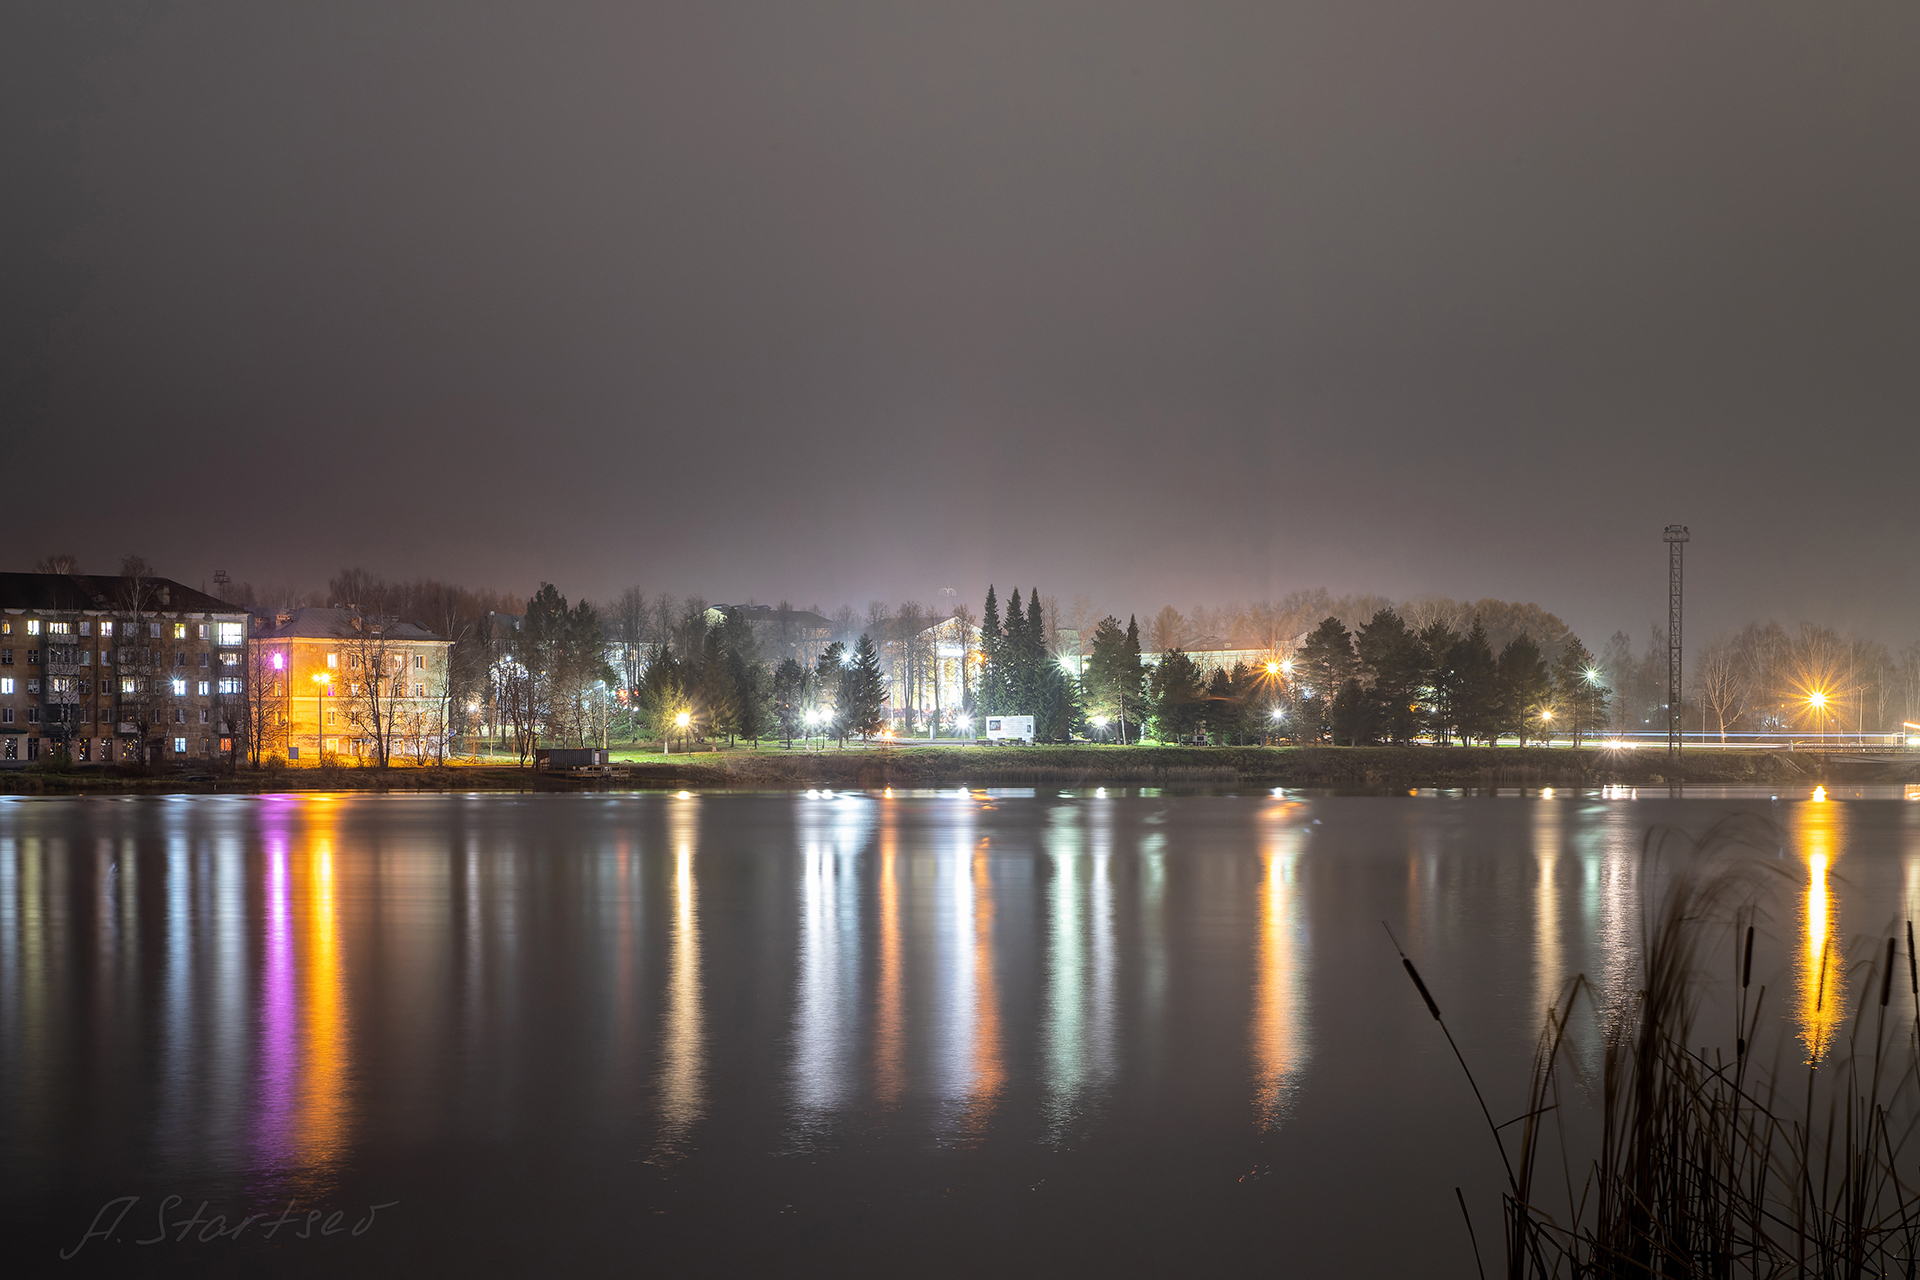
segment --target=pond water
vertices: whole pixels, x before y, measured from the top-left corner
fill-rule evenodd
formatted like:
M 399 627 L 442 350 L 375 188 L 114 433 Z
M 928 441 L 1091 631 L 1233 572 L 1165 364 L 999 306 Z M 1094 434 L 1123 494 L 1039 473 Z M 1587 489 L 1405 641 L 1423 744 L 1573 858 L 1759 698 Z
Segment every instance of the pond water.
M 1783 1043 L 1810 1045 L 1842 1028 L 1865 978 L 1815 955 L 1867 956 L 1920 898 L 1920 805 L 1895 792 L 1835 796 L 1621 792 L 1485 796 L 1169 795 L 1114 792 L 301 796 L 43 800 L 0 802 L 0 1196 L 11 1256 L 63 1274 L 581 1274 L 738 1275 L 1477 1274 L 1454 1187 L 1465 1189 L 1483 1247 L 1496 1248 L 1500 1160 L 1460 1070 L 1401 967 L 1383 920 L 1420 966 L 1496 1113 L 1518 1114 L 1542 1010 L 1575 974 L 1586 974 L 1602 1002 L 1632 988 L 1652 826 L 1700 831 L 1730 813 L 1753 814 L 1751 857 L 1769 885 L 1755 965 Z

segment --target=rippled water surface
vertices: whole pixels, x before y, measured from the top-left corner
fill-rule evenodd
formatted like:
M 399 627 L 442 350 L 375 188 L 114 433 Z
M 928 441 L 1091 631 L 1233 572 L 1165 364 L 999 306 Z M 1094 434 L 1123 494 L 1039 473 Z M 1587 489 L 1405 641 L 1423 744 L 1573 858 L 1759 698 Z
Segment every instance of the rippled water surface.
M 1702 829 L 1732 811 L 1775 823 L 1750 855 L 1772 884 L 1758 956 L 1782 1040 L 1804 1051 L 1845 1026 L 1859 976 L 1817 957 L 1866 955 L 1920 892 L 1920 804 L 1894 798 L 1598 795 L 1334 797 L 912 793 L 94 799 L 0 802 L 0 1182 L 10 1256 L 62 1274 L 1006 1274 L 1475 1274 L 1454 1186 L 1476 1206 L 1483 1245 L 1495 1240 L 1499 1160 L 1457 1066 L 1402 971 L 1382 920 L 1420 964 L 1497 1111 L 1518 1112 L 1538 1014 L 1575 973 L 1606 998 L 1631 990 L 1650 825 Z

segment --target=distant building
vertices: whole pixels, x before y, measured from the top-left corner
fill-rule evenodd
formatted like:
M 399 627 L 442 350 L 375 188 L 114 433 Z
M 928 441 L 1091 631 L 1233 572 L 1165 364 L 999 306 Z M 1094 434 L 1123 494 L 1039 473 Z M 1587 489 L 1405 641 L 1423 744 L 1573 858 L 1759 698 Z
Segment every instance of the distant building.
M 371 762 L 441 759 L 447 731 L 447 679 L 450 642 L 415 624 L 341 608 L 304 608 L 257 619 L 250 641 L 254 652 L 253 669 L 270 684 L 263 695 L 277 699 L 289 763 L 318 766 L 330 755 Z
M 978 677 L 982 633 L 978 625 L 951 616 L 912 631 L 898 619 L 890 619 L 881 627 L 885 637 L 878 646 L 887 680 L 889 719 L 904 722 L 910 713 L 917 727 L 936 719 L 950 729 L 956 714 L 965 710 Z M 970 654 L 976 670 L 967 670 Z
M 764 660 L 775 667 L 789 656 L 810 669 L 834 638 L 835 624 L 829 619 L 813 611 L 754 604 L 742 605 L 716 605 L 708 609 L 706 621 L 709 627 L 720 627 L 728 612 L 737 612 L 749 623 Z
M 1251 646 L 1217 637 L 1203 637 L 1181 648 L 1204 676 L 1218 670 L 1231 671 L 1237 665 L 1244 665 L 1250 672 L 1261 672 L 1268 663 L 1277 663 L 1291 656 L 1293 646 L 1280 650 L 1265 646 Z M 1156 666 L 1161 656 L 1157 653 L 1143 653 L 1142 663 L 1149 667 Z
M 242 694 L 246 611 L 169 579 L 99 575 L 0 573 L 0 767 L 23 766 L 64 747 L 75 764 L 206 759 L 228 750 L 230 733 L 222 715 Z

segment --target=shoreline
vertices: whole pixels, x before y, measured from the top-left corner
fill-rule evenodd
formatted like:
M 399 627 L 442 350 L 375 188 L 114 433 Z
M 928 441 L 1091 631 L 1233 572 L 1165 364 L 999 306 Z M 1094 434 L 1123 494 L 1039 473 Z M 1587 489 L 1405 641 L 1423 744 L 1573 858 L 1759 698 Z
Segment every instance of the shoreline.
M 575 779 L 508 765 L 477 764 L 260 770 L 190 775 L 76 769 L 64 772 L 25 769 L 0 772 L 0 796 L 239 794 L 298 791 L 436 792 L 467 791 L 644 791 L 693 788 L 774 790 L 1029 786 L 1261 786 L 1377 790 L 1436 787 L 1485 789 L 1537 786 L 1780 785 L 1920 783 L 1920 754 L 1874 758 L 1779 751 L 1688 749 L 1674 771 L 1663 752 L 1553 747 L 1240 747 L 965 746 L 941 747 L 717 751 L 616 763 L 629 776 L 615 779 Z

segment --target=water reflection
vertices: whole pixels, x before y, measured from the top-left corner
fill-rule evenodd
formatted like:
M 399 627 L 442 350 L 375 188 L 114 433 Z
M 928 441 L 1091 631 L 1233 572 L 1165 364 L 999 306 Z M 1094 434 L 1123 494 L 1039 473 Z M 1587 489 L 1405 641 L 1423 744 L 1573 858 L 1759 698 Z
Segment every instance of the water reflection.
M 682 795 L 670 802 L 668 825 L 674 860 L 673 911 L 659 1090 L 661 1123 L 655 1156 L 672 1156 L 684 1153 L 690 1134 L 704 1112 L 706 1074 L 701 951 L 694 865 L 697 836 L 697 800 Z
M 1051 878 L 1048 896 L 1047 987 L 1043 1018 L 1045 1100 L 1043 1104 L 1049 1140 L 1059 1145 L 1102 1092 L 1113 1067 L 1115 954 L 1111 872 L 1112 850 L 1112 812 L 1109 806 L 1097 803 L 1090 820 L 1091 849 L 1083 847 L 1083 806 L 1056 806 L 1050 814 L 1046 842 Z
M 906 1042 L 904 954 L 898 814 L 897 804 L 888 801 L 881 806 L 878 882 L 879 946 L 874 1035 L 874 1087 L 876 1103 L 889 1109 L 897 1105 L 906 1087 Z
M 820 1128 L 832 1113 L 850 1103 L 857 1087 L 860 936 L 858 861 L 867 828 L 867 806 L 859 801 L 804 801 L 800 822 L 802 875 L 792 1094 L 801 1128 Z
M 1269 814 L 1269 830 L 1262 853 L 1256 969 L 1251 1035 L 1256 1123 L 1263 1129 L 1278 1129 L 1292 1108 L 1299 1077 L 1307 1058 L 1305 1029 L 1307 936 L 1299 882 L 1302 835 L 1296 823 L 1296 806 L 1279 805 Z
M 1841 848 L 1843 806 L 1821 797 L 1798 807 L 1798 835 L 1808 871 L 1807 888 L 1801 914 L 1801 937 L 1797 1014 L 1801 1038 L 1809 1062 L 1818 1062 L 1829 1049 L 1834 1033 L 1844 1020 L 1847 994 L 1844 961 L 1840 941 L 1838 905 L 1828 880 Z

